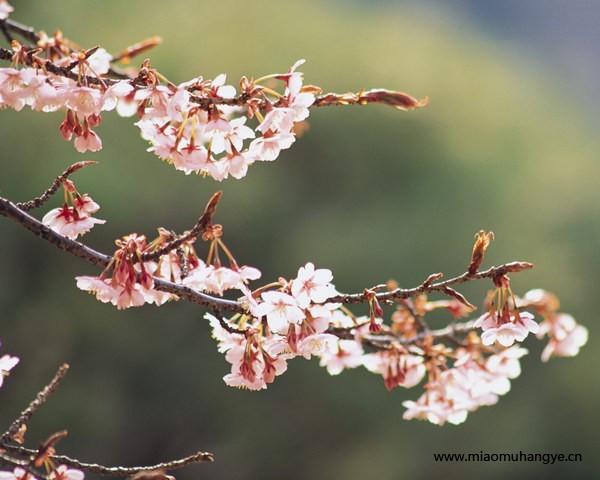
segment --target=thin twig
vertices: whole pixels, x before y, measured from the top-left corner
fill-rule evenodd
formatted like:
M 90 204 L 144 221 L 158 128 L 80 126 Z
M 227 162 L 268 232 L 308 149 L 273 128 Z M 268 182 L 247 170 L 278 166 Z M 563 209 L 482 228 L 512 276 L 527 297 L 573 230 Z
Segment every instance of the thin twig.
M 198 452 L 192 455 L 179 459 L 165 462 L 154 465 L 144 466 L 125 467 L 121 466 L 108 466 L 92 463 L 88 463 L 63 455 L 53 455 L 49 458 L 57 463 L 66 465 L 100 475 L 107 476 L 118 476 L 123 477 L 132 475 L 142 472 L 161 469 L 167 471 L 182 468 L 192 464 L 204 463 L 214 461 L 213 454 L 208 452 Z M 28 456 L 35 455 L 38 451 L 20 446 L 3 444 L 2 447 L 8 451 L 21 455 Z
M 457 333 L 463 333 L 472 330 L 475 322 L 474 319 L 460 323 L 453 323 L 444 328 L 434 330 L 424 331 L 412 337 L 408 338 L 396 335 L 390 332 L 382 335 L 366 335 L 360 339 L 371 347 L 378 343 L 383 345 L 391 343 L 398 343 L 404 345 L 416 344 L 422 341 L 427 337 L 438 338 L 446 338 Z M 333 327 L 329 327 L 326 332 L 334 335 L 341 339 L 355 340 L 355 336 L 352 329 Z M 381 349 L 383 347 L 375 345 L 375 348 Z
M 214 316 L 217 318 L 222 328 L 226 330 L 228 333 L 244 335 L 247 333 L 247 330 L 244 330 L 236 328 L 227 323 L 227 321 L 226 321 L 221 313 L 217 311 L 213 311 Z
M 11 35 L 9 30 L 4 22 L 0 22 L 0 29 L 2 32 L 2 33 L 9 44 L 12 43 L 13 39 Z
M 199 236 L 203 233 L 204 230 L 212 224 L 212 219 L 215 213 L 219 201 L 222 195 L 222 191 L 217 191 L 211 198 L 207 204 L 202 215 L 192 229 L 173 240 L 169 242 L 164 246 L 152 252 L 145 253 L 141 255 L 142 261 L 157 261 L 164 255 L 180 247 L 183 243 Z
M 56 390 L 62 380 L 65 376 L 69 368 L 69 364 L 63 364 L 58 370 L 51 381 L 43 390 L 38 393 L 36 397 L 29 405 L 10 426 L 7 431 L 0 436 L 0 443 L 4 443 L 11 440 L 15 434 L 19 432 L 20 428 L 25 424 Z
M 29 41 L 33 42 L 35 45 L 40 40 L 40 36 L 35 30 L 34 28 L 24 25 L 13 20 L 8 18 L 1 21 L 0 22 L 5 28 L 13 32 L 18 34 Z
M 83 162 L 78 162 L 72 165 L 55 179 L 51 186 L 40 196 L 26 202 L 16 203 L 16 207 L 24 211 L 28 211 L 41 206 L 52 197 L 68 178 L 71 174 L 84 167 L 89 165 L 98 164 L 94 161 L 81 161 Z
M 449 294 L 447 289 L 452 285 L 460 284 L 475 280 L 487 278 L 498 278 L 509 273 L 518 272 L 533 268 L 533 264 L 526 262 L 511 262 L 496 267 L 492 267 L 484 271 L 472 274 L 466 272 L 456 277 L 440 282 L 428 284 L 424 283 L 416 287 L 408 289 L 398 288 L 388 292 L 377 293 L 376 297 L 378 301 L 383 302 L 411 298 L 424 293 L 441 292 Z M 354 294 L 342 294 L 329 298 L 325 303 L 337 303 L 352 304 L 367 303 L 368 299 L 366 294 L 363 292 Z

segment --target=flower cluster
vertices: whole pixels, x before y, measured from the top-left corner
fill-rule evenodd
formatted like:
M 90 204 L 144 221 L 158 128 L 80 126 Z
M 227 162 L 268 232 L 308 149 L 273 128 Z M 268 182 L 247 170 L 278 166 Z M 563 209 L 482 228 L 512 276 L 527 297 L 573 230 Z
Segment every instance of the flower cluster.
M 397 387 L 412 388 L 424 382 L 424 392 L 417 401 L 404 401 L 404 419 L 423 419 L 438 425 L 463 423 L 469 413 L 483 406 L 493 405 L 510 390 L 510 381 L 520 375 L 520 358 L 528 352 L 514 342 L 522 342 L 530 331 L 548 334 L 551 340 L 544 353 L 544 360 L 551 355 L 574 355 L 585 342 L 588 332 L 565 313 L 556 313 L 555 297 L 543 291 L 529 291 L 521 301 L 510 292 L 507 277 L 494 279 L 498 286 L 491 296 L 487 313 L 471 323 L 483 329 L 481 337 L 472 330 L 463 343 L 449 335 L 454 348 L 447 346 L 447 338 L 420 333 L 419 324 L 426 313 L 443 308 L 457 318 L 466 316 L 472 309 L 456 299 L 448 301 L 428 301 L 426 295 L 419 295 L 415 300 L 401 302 L 393 314 L 391 328 L 384 324 L 374 290 L 364 290 L 372 309 L 369 316 L 355 317 L 343 306 L 330 300 L 337 294 L 330 269 L 316 269 L 311 262 L 300 268 L 296 277 L 289 281 L 282 279 L 252 293 L 247 299 L 249 314 L 237 314 L 230 320 L 207 314 L 220 350 L 231 365 L 231 372 L 223 378 L 227 385 L 255 390 L 263 389 L 287 369 L 287 361 L 296 357 L 311 358 L 315 355 L 331 375 L 337 375 L 345 369 L 362 366 L 371 372 L 382 376 L 385 386 L 389 391 Z M 532 314 L 521 309 L 531 308 L 545 316 L 540 326 L 532 320 Z
M 140 261 L 141 255 L 146 249 L 146 237 L 130 234 L 115 242 L 118 248 L 115 252 L 109 265 L 99 277 L 85 276 L 76 277 L 77 287 L 96 295 L 98 300 L 104 303 L 111 303 L 119 309 L 123 309 L 135 306 L 140 306 L 147 302 L 160 305 L 166 302 L 170 297 L 169 295 L 154 289 L 154 281 L 153 274 L 157 267 L 155 263 Z
M 262 102 L 250 101 L 247 108 L 231 107 L 225 101 L 236 97 L 235 87 L 225 84 L 226 76 L 221 74 L 213 80 L 205 80 L 199 77 L 178 86 L 154 84 L 136 92 L 133 96 L 140 119 L 137 124 L 142 133 L 142 137 L 152 143 L 149 150 L 187 174 L 194 172 L 209 175 L 219 181 L 231 176 L 238 179 L 246 175 L 249 166 L 256 161 L 271 161 L 277 158 L 281 150 L 289 148 L 295 140 L 294 125 L 308 117 L 310 107 L 315 99 L 314 93 L 302 89 L 302 74 L 295 69 L 304 62 L 299 60 L 286 74 L 268 76 L 258 80 L 241 79 L 241 97 L 255 98 L 259 94 L 265 98 Z M 285 88 L 283 95 L 258 83 L 272 78 L 283 81 Z M 247 120 L 257 117 L 261 123 L 254 130 L 246 125 Z M 209 108 L 200 107 L 201 102 L 212 104 Z M 248 145 L 244 145 L 245 140 L 252 140 Z M 157 79 L 154 74 L 149 78 Z
M 78 287 L 95 295 L 100 302 L 113 304 L 119 309 L 140 306 L 146 303 L 153 303 L 159 306 L 170 300 L 178 299 L 175 295 L 156 289 L 156 279 L 167 281 L 173 284 L 186 286 L 201 292 L 215 293 L 222 296 L 226 290 L 237 289 L 245 295 L 249 292 L 247 286 L 248 281 L 260 278 L 261 274 L 259 270 L 248 266 L 239 267 L 220 238 L 220 226 L 212 227 L 208 230 L 217 230 L 218 234 L 212 234 L 208 259 L 206 263 L 199 258 L 193 245 L 195 238 L 190 238 L 184 241 L 176 248 L 171 249 L 156 260 L 143 260 L 143 256 L 167 246 L 176 236 L 164 228 L 158 228 L 159 236 L 148 244 L 145 236 L 133 233 L 116 242 L 118 248 L 113 255 L 112 260 L 100 276 L 82 276 L 76 277 Z M 219 256 L 219 246 L 224 249 L 231 262 L 230 267 L 222 266 Z
M 42 219 L 43 224 L 62 235 L 70 239 L 74 240 L 79 236 L 88 232 L 97 224 L 104 224 L 105 220 L 95 218 L 91 215 L 98 211 L 100 207 L 88 194 L 79 195 L 72 181 L 66 180 L 63 185 L 65 193 L 64 203 L 62 207 L 51 210 Z
M 438 373 L 425 386 L 425 393 L 416 401 L 406 401 L 402 403 L 407 409 L 403 415 L 404 419 L 422 419 L 438 425 L 442 425 L 447 422 L 455 425 L 465 421 L 468 413 L 473 411 L 482 406 L 494 405 L 498 400 L 498 396 L 506 394 L 510 389 L 510 380 L 519 376 L 521 371 L 519 359 L 528 352 L 525 348 L 513 347 L 486 358 L 478 358 L 467 352 L 457 352 L 458 357 L 453 367 Z
M 74 146 L 80 153 L 102 149 L 102 141 L 94 130 L 102 121 L 102 112 L 116 110 L 122 116 L 137 116 L 142 137 L 151 144 L 149 150 L 181 171 L 206 175 L 220 181 L 230 176 L 239 179 L 246 175 L 249 166 L 256 161 L 271 161 L 277 158 L 281 150 L 289 148 L 295 140 L 294 126 L 308 117 L 310 106 L 315 102 L 316 87 L 302 87 L 302 74 L 296 70 L 304 61 L 298 61 L 287 73 L 269 75 L 257 80 L 244 77 L 240 82 L 240 96 L 244 101 L 235 103 L 236 88 L 225 84 L 226 75 L 219 75 L 212 81 L 199 77 L 178 85 L 161 81 L 162 76 L 145 62 L 136 80 L 112 80 L 103 77 L 110 71 L 112 56 L 100 47 L 80 52 L 70 52 L 64 39 L 56 34 L 52 37 L 43 35 L 38 44 L 42 51 L 63 52 L 63 56 L 53 60 L 58 72 L 53 74 L 44 68 L 44 60 L 17 42 L 13 42 L 13 68 L 0 68 L 0 107 L 9 107 L 19 111 L 26 106 L 36 111 L 51 112 L 63 109 L 66 114 L 59 131 L 68 142 L 75 136 Z M 284 83 L 284 92 L 280 93 L 260 83 L 278 80 Z M 258 124 L 254 130 L 245 124 L 256 116 Z M 77 81 L 63 73 L 69 66 Z
M 335 359 L 338 353 L 341 359 L 345 347 L 349 356 L 354 356 L 354 348 L 340 345 L 337 337 L 326 332 L 334 318 L 334 313 L 341 305 L 333 303 L 322 304 L 337 293 L 331 281 L 333 277 L 331 271 L 326 269 L 316 269 L 312 263 L 308 263 L 300 268 L 296 278 L 288 282 L 281 279 L 276 285 L 279 289 L 251 293 L 247 299 L 250 314 L 241 314 L 227 320 L 207 314 L 213 328 L 213 336 L 219 343 L 219 350 L 226 353 L 226 360 L 232 364 L 232 372 L 223 379 L 228 385 L 256 390 L 263 389 L 285 370 L 287 360 L 299 356 L 309 359 L 314 356 L 328 359 L 334 371 L 340 372 L 345 366 L 351 369 L 352 361 L 344 362 Z
M 14 204 L 0 197 L 4 214 L 65 249 L 107 266 L 99 276 L 76 276 L 77 287 L 120 309 L 186 298 L 210 307 L 214 314 L 206 314 L 219 348 L 232 368 L 224 378 L 226 385 L 254 390 L 264 389 L 286 370 L 288 360 L 316 357 L 332 376 L 360 366 L 382 377 L 386 389 L 411 388 L 423 383 L 424 393 L 415 401 L 404 401 L 406 419 L 425 419 L 437 425 L 462 423 L 478 407 L 494 404 L 510 390 L 510 381 L 520 375 L 520 358 L 528 352 L 519 345 L 531 334 L 550 338 L 541 358 L 576 355 L 587 340 L 588 332 L 569 315 L 560 312 L 557 298 L 541 290 L 531 290 L 521 300 L 511 291 L 508 274 L 533 267 L 526 262 L 513 262 L 482 272 L 478 271 L 494 235 L 484 231 L 478 232 L 466 273 L 453 279 L 441 281 L 442 273 L 433 274 L 414 289 L 401 289 L 393 281 L 347 295 L 337 293 L 330 269 L 317 269 L 310 261 L 289 281 L 283 278 L 252 291 L 248 283 L 261 277 L 259 269 L 239 265 L 222 240 L 222 226 L 211 223 L 221 192 L 212 197 L 197 224 L 181 236 L 160 227 L 157 239 L 147 242 L 145 236 L 133 233 L 116 240 L 117 249 L 111 258 L 73 241 L 103 221 L 92 216 L 100 207 L 86 194 L 79 194 L 67 176 L 88 162 L 79 162 L 64 173 L 43 196 L 25 204 Z M 118 59 L 99 47 L 80 51 L 58 31 L 52 36 L 28 30 L 25 37 L 38 43 L 28 46 L 12 41 L 12 50 L 0 49 L 1 58 L 12 61 L 10 68 L 0 68 L 0 108 L 25 109 L 46 112 L 65 111 L 65 118 L 58 130 L 80 152 L 101 150 L 102 141 L 94 130 L 101 123 L 103 112 L 115 110 L 122 116 L 135 117 L 142 136 L 150 145 L 148 150 L 180 171 L 208 176 L 218 181 L 246 176 L 249 166 L 258 161 L 272 161 L 293 144 L 312 105 L 383 103 L 407 111 L 427 104 L 402 93 L 379 89 L 345 94 L 322 94 L 320 88 L 304 85 L 299 60 L 286 73 L 269 75 L 257 79 L 242 77 L 237 91 L 222 74 L 211 80 L 198 77 L 176 86 L 144 61 L 139 71 L 117 75 L 112 65 Z M 491 278 L 496 287 L 484 304 L 484 314 L 475 320 L 453 323 L 436 331 L 429 328 L 424 317 L 430 312 L 443 308 L 455 319 L 468 317 L 476 307 L 451 286 L 479 278 Z M 64 205 L 47 213 L 41 223 L 22 212 L 42 204 L 62 183 L 65 192 Z M 84 475 L 63 465 L 48 471 L 50 480 L 82 480 Z M 0 472 L 0 480 L 36 480 L 32 473 L 17 467 L 13 472 Z M 20 359 L 6 355 L 0 358 L 0 383 Z M 357 302 L 368 305 L 368 315 L 357 317 L 346 306 Z M 200 259 L 193 244 L 199 239 L 209 243 L 206 260 Z M 13 7 L 0 0 L 0 21 L 6 19 Z M 213 297 L 231 290 L 237 291 L 237 301 Z M 427 293 L 444 292 L 445 300 L 428 301 Z M 384 321 L 384 307 L 395 306 L 388 326 Z M 125 58 L 146 48 L 141 44 L 125 51 Z M 224 310 L 236 312 L 231 318 L 223 318 Z M 530 310 L 543 318 L 539 325 Z
M 115 110 L 122 116 L 139 115 L 138 126 L 144 139 L 151 143 L 149 150 L 187 174 L 192 172 L 209 175 L 220 181 L 230 176 L 239 179 L 245 176 L 249 166 L 256 161 L 271 161 L 277 158 L 281 150 L 289 148 L 295 140 L 294 125 L 306 119 L 315 97 L 311 87 L 302 89 L 302 74 L 295 69 L 303 62 L 299 61 L 286 74 L 263 76 L 264 80 L 274 78 L 284 81 L 285 89 L 283 95 L 252 80 L 241 79 L 242 95 L 263 96 L 264 100 L 255 102 L 245 108 L 229 106 L 220 102 L 234 98 L 236 94 L 235 87 L 224 84 L 226 76 L 221 74 L 213 80 L 204 80 L 200 77 L 178 86 L 160 83 L 157 72 L 146 66 L 149 85 L 134 87 L 131 81 L 125 80 L 83 85 L 74 80 L 30 67 L 0 69 L 0 107 L 9 107 L 19 111 L 27 106 L 36 111 L 53 112 L 62 109 L 66 110 L 66 116 L 60 127 L 61 134 L 68 141 L 75 137 L 74 146 L 81 153 L 88 151 L 95 152 L 102 148 L 102 141 L 93 129 L 102 122 L 101 112 Z M 81 71 L 85 73 L 92 71 L 99 75 L 108 72 L 110 56 L 101 48 L 87 57 Z M 254 117 L 261 120 L 255 130 L 247 126 L 246 121 Z M 244 145 L 245 140 L 252 140 L 248 145 Z M 17 52 L 24 48 L 16 45 Z M 202 102 L 212 104 L 208 108 Z
M 538 339 L 548 335 L 549 341 L 542 353 L 542 361 L 546 362 L 553 356 L 571 357 L 577 355 L 581 347 L 587 343 L 588 335 L 588 330 L 583 326 L 578 324 L 572 316 L 566 313 L 559 312 L 560 304 L 558 299 L 550 293 L 540 289 L 535 289 L 526 293 L 522 299 L 522 303 L 537 311 L 543 317 L 538 334 Z

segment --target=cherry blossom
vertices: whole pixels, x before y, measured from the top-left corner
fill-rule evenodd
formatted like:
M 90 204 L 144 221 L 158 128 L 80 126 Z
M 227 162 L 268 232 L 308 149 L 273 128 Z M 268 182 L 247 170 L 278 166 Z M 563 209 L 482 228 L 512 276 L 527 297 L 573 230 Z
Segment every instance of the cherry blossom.
M 78 135 L 74 142 L 74 145 L 77 151 L 81 153 L 85 153 L 87 151 L 96 152 L 102 149 L 102 142 L 99 136 L 92 130 L 88 128 L 80 135 Z
M 60 465 L 50 473 L 49 478 L 51 480 L 83 480 L 85 477 L 84 473 L 80 470 L 71 468 L 65 465 Z
M 0 359 L 0 388 L 3 384 L 4 378 L 8 376 L 13 368 L 19 363 L 20 359 L 16 357 L 10 355 L 4 354 Z
M 314 265 L 309 262 L 304 267 L 300 267 L 296 279 L 293 280 L 291 286 L 291 293 L 294 297 L 301 308 L 307 308 L 311 302 L 316 303 L 320 303 L 337 294 L 334 286 L 330 283 L 333 278 L 332 272 L 327 269 L 315 269 Z
M 15 9 L 5 0 L 1 0 L 0 3 L 0 20 L 4 20 L 4 19 L 8 18 L 9 14 Z
M 483 332 L 481 337 L 484 345 L 490 345 L 497 343 L 505 347 L 512 346 L 515 341 L 523 341 L 530 332 L 536 334 L 539 330 L 539 325 L 533 321 L 534 316 L 528 312 L 521 312 L 515 311 L 512 317 L 508 320 L 499 318 L 499 316 L 489 312 L 483 315 L 476 321 L 474 326 L 482 328 Z
M 540 326 L 539 336 L 549 335 L 549 342 L 542 352 L 542 361 L 546 362 L 553 356 L 558 356 L 569 357 L 577 355 L 581 347 L 587 343 L 588 337 L 588 330 L 581 325 L 577 324 L 571 315 L 563 313 L 559 313 L 550 316 L 544 320 Z
M 411 354 L 403 348 L 399 346 L 395 346 L 390 349 L 369 354 L 363 356 L 362 363 L 369 371 L 382 375 L 387 389 L 391 391 L 394 387 L 401 386 L 409 389 L 422 381 L 426 372 L 426 368 L 423 362 L 423 357 Z
M 301 340 L 298 344 L 296 350 L 298 354 L 306 359 L 311 359 L 313 355 L 319 357 L 328 354 L 336 346 L 338 338 L 333 335 L 325 333 L 318 333 L 316 334 L 310 335 Z
M 265 389 L 267 384 L 273 382 L 275 377 L 285 372 L 288 367 L 285 358 L 279 355 L 285 346 L 278 338 L 260 341 L 253 335 L 240 345 L 231 347 L 226 354 L 226 360 L 233 365 L 231 373 L 225 376 L 224 380 L 227 385 L 252 390 L 258 390 Z
M 37 477 L 20 467 L 16 467 L 13 472 L 5 471 L 0 471 L 0 480 L 37 480 Z
M 305 313 L 300 309 L 295 298 L 288 294 L 280 292 L 269 291 L 261 294 L 263 302 L 253 309 L 253 316 L 260 317 L 266 316 L 267 322 L 270 328 L 275 332 L 282 334 L 286 334 L 289 328 L 290 324 L 297 324 L 306 317 Z
M 321 355 L 320 365 L 325 367 L 330 375 L 337 375 L 346 369 L 355 368 L 363 364 L 363 358 L 364 350 L 361 344 L 353 340 L 341 340 L 337 340 L 337 341 L 331 349 Z
M 135 306 L 140 306 L 147 302 L 161 305 L 173 296 L 155 291 L 152 273 L 157 270 L 157 265 L 153 262 L 138 263 L 137 261 L 146 248 L 146 238 L 142 236 L 131 234 L 116 242 L 119 249 L 114 253 L 112 262 L 99 277 L 87 276 L 76 277 L 77 287 L 95 295 L 98 300 L 104 303 L 111 303 L 119 309 L 124 309 Z

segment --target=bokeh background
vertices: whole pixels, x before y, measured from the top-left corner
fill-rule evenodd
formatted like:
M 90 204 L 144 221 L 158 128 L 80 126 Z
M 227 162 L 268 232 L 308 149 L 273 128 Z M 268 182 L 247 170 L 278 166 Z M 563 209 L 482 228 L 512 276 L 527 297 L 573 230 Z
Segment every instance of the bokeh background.
M 381 379 L 361 369 L 332 378 L 314 362 L 298 360 L 266 391 L 255 393 L 226 388 L 221 379 L 229 367 L 215 347 L 201 309 L 183 302 L 119 312 L 76 290 L 73 276 L 99 271 L 49 246 L 8 221 L 0 221 L 0 308 L 2 351 L 23 358 L 1 391 L 0 419 L 5 426 L 65 360 L 73 366 L 60 391 L 30 423 L 29 441 L 34 444 L 60 428 L 70 431 L 60 450 L 85 460 L 124 465 L 153 463 L 204 449 L 215 453 L 215 463 L 179 471 L 178 479 L 337 479 L 466 478 L 594 479 L 598 474 L 599 367 L 597 312 L 600 221 L 598 112 L 600 5 L 587 1 L 328 1 L 228 2 L 131 0 L 94 2 L 18 0 L 13 18 L 51 32 L 58 28 L 87 48 L 99 44 L 114 52 L 149 35 L 163 35 L 165 43 L 150 54 L 154 65 L 177 83 L 202 73 L 207 79 L 225 71 L 234 84 L 242 74 L 256 76 L 283 70 L 305 57 L 305 81 L 335 92 L 377 87 L 399 89 L 431 100 L 428 108 L 407 114 L 378 106 L 313 110 L 308 133 L 272 164 L 256 164 L 243 181 L 216 182 L 179 173 L 150 154 L 131 121 L 107 114 L 99 131 L 105 143 L 102 152 L 81 156 L 57 134 L 62 115 L 1 111 L 1 189 L 4 196 L 21 201 L 39 194 L 65 166 L 85 158 L 101 163 L 75 175 L 76 185 L 103 205 L 99 216 L 110 221 L 87 236 L 85 241 L 102 251 L 112 251 L 114 238 L 132 231 L 153 235 L 157 225 L 182 230 L 191 225 L 214 190 L 225 190 L 217 218 L 225 227 L 225 240 L 241 262 L 261 267 L 266 282 L 280 275 L 291 277 L 307 260 L 332 269 L 340 291 L 355 291 L 393 277 L 404 286 L 416 285 L 432 272 L 461 273 L 467 265 L 473 234 L 481 228 L 493 230 L 497 238 L 487 256 L 487 265 L 514 260 L 534 261 L 537 268 L 512 279 L 517 293 L 540 286 L 561 296 L 563 307 L 590 329 L 590 341 L 577 358 L 539 362 L 542 345 L 530 340 L 522 375 L 496 407 L 479 409 L 463 425 L 439 427 L 422 422 L 403 422 L 401 401 L 419 396 L 418 390 L 386 392 Z M 583 463 L 434 463 L 433 452 L 481 452 L 582 453 Z M 481 284 L 461 289 L 478 305 L 489 286 Z

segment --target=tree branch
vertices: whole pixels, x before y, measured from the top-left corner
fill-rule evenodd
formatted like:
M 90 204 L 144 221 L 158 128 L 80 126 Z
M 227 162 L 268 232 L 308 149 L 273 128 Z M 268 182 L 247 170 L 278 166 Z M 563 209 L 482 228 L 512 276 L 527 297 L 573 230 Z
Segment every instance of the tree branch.
M 456 277 L 443 281 L 435 283 L 429 283 L 425 282 L 418 286 L 410 289 L 397 288 L 391 291 L 378 293 L 375 296 L 379 302 L 391 302 L 403 299 L 414 297 L 424 293 L 440 292 L 445 293 L 456 298 L 456 296 L 449 293 L 447 289 L 451 286 L 485 278 L 498 278 L 509 273 L 514 273 L 533 268 L 533 264 L 526 262 L 516 262 L 505 263 L 497 267 L 492 267 L 484 271 L 471 274 L 468 271 Z M 368 303 L 368 295 L 365 292 L 353 294 L 341 294 L 330 298 L 324 303 L 338 303 L 351 304 Z
M 49 457 L 56 463 L 66 465 L 100 475 L 107 476 L 118 476 L 123 477 L 132 475 L 143 472 L 155 470 L 172 470 L 182 468 L 192 464 L 204 463 L 214 461 L 213 454 L 208 452 L 198 452 L 192 455 L 179 459 L 165 462 L 154 465 L 144 466 L 125 467 L 121 466 L 108 466 L 92 463 L 88 463 L 63 455 L 53 455 Z M 37 450 L 30 449 L 20 446 L 3 444 L 2 447 L 8 451 L 25 456 L 31 456 L 36 454 Z
M 54 180 L 52 184 L 42 195 L 27 202 L 17 203 L 15 204 L 17 208 L 24 211 L 28 211 L 34 208 L 37 208 L 41 206 L 55 194 L 58 189 L 68 178 L 71 174 L 84 167 L 89 165 L 98 164 L 94 161 L 81 161 L 83 162 L 78 162 L 72 165 Z
M 39 35 L 34 28 L 24 25 L 9 18 L 0 21 L 0 25 L 1 25 L 8 30 L 18 34 L 24 38 L 36 44 L 40 39 Z
M 216 211 L 216 209 L 222 195 L 222 191 L 217 191 L 211 198 L 207 204 L 203 213 L 193 228 L 170 242 L 166 245 L 152 252 L 144 253 L 141 257 L 143 261 L 156 261 L 166 254 L 180 247 L 183 243 L 201 235 L 206 228 L 212 224 L 212 219 Z
M 63 364 L 58 370 L 51 381 L 43 390 L 38 393 L 36 397 L 29 405 L 10 426 L 7 431 L 0 436 L 0 443 L 4 444 L 6 442 L 12 440 L 13 436 L 18 433 L 21 427 L 27 423 L 27 422 L 57 389 L 60 383 L 65 376 L 69 368 L 69 364 Z
M 64 251 L 85 260 L 93 265 L 108 266 L 112 257 L 97 251 L 79 242 L 66 238 L 44 225 L 38 220 L 20 209 L 12 202 L 0 196 L 0 215 L 4 216 L 21 225 L 35 235 L 52 244 Z M 215 297 L 199 292 L 191 288 L 154 277 L 155 289 L 173 294 L 188 301 L 205 306 L 213 310 L 222 311 L 230 311 L 242 313 L 246 310 L 239 302 Z

